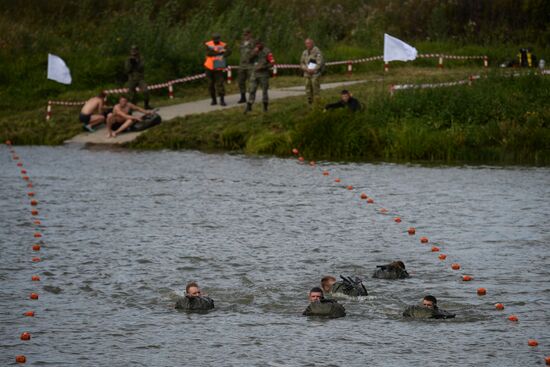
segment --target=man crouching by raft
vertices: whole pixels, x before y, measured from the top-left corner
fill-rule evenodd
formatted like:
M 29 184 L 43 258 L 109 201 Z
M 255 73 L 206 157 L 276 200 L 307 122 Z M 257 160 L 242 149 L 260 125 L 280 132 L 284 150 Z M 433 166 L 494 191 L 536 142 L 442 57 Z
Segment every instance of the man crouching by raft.
M 100 92 L 98 95 L 93 97 L 86 101 L 80 112 L 79 117 L 80 122 L 83 124 L 83 128 L 88 131 L 91 132 L 95 131 L 94 127 L 104 122 L 105 122 L 104 105 L 104 100 L 106 96 L 105 92 Z
M 335 300 L 329 299 L 325 299 L 322 290 L 318 287 L 314 287 L 309 291 L 308 298 L 310 303 L 303 313 L 304 316 L 322 316 L 332 318 L 337 318 L 346 316 L 345 308 Z
M 142 117 L 131 116 L 132 111 L 138 111 L 146 115 L 154 112 L 151 110 L 146 110 L 134 104 L 129 102 L 127 96 L 121 96 L 119 99 L 119 103 L 114 106 L 112 114 L 107 119 L 107 138 L 113 137 L 114 139 L 119 134 L 130 127 L 135 123 L 142 120 Z
M 178 299 L 175 306 L 176 309 L 193 312 L 204 312 L 210 310 L 214 308 L 214 301 L 205 294 L 202 293 L 197 283 L 195 282 L 191 282 L 186 285 L 186 292 L 185 296 Z
M 444 319 L 455 318 L 456 315 L 441 309 L 437 306 L 437 299 L 431 295 L 426 295 L 423 299 L 420 305 L 415 305 L 409 306 L 404 310 L 403 315 L 405 317 L 420 319 L 434 318 L 437 319 Z

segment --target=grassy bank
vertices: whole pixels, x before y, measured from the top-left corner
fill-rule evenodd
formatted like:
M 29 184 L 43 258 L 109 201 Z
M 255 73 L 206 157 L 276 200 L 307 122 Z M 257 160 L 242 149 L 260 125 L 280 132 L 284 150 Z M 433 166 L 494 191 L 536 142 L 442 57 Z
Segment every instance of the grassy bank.
M 399 161 L 486 162 L 532 164 L 550 164 L 550 108 L 546 102 L 550 97 L 550 79 L 536 76 L 512 78 L 494 75 L 468 86 L 433 89 L 400 91 L 391 98 L 387 92 L 388 79 L 383 83 L 369 83 L 354 87 L 354 95 L 365 103 L 365 112 L 353 114 L 346 111 L 323 112 L 322 104 L 339 96 L 336 91 L 326 92 L 321 105 L 311 110 L 305 105 L 303 98 L 291 98 L 273 102 L 271 111 L 266 115 L 256 110 L 251 116 L 243 117 L 241 108 L 177 119 L 150 131 L 130 145 L 135 149 L 192 149 L 233 151 L 251 154 L 288 155 L 292 147 L 298 147 L 308 158 L 332 160 L 380 160 Z M 434 80 L 434 76 L 417 76 L 417 81 Z

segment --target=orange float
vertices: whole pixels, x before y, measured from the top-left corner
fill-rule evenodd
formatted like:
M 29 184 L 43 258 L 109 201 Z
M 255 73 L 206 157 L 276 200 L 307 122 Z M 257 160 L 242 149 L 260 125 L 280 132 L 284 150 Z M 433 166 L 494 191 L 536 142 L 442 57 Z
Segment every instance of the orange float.
M 366 200 L 368 197 L 366 193 L 361 193 L 360 198 L 364 200 Z
M 38 201 L 34 199 L 33 200 L 32 199 L 30 203 L 31 205 L 32 206 L 36 206 L 38 205 Z
M 353 186 L 352 185 L 348 185 L 350 186 L 347 186 L 348 191 L 349 190 L 353 190 Z
M 429 241 L 427 237 L 421 237 L 420 240 L 421 243 L 428 243 Z
M 13 143 L 9 140 L 6 140 L 5 143 L 6 145 L 11 146 L 12 144 Z
M 545 361 L 546 365 L 550 366 L 550 356 L 547 356 L 545 359 Z
M 39 214 L 38 210 L 34 209 L 31 211 L 31 213 L 34 217 L 35 216 Z
M 382 213 L 387 213 L 388 211 L 389 210 L 385 208 L 381 208 L 378 210 Z
M 17 363 L 22 363 L 20 364 L 26 363 L 26 357 L 23 355 L 17 355 L 15 359 Z
M 323 170 L 323 176 L 329 176 L 329 172 L 325 170 L 324 172 Z
M 316 164 L 316 162 L 315 161 L 311 161 L 309 162 L 310 166 L 315 166 Z
M 297 148 L 293 148 L 292 151 L 292 153 L 296 155 L 299 154 L 299 150 Z
M 31 277 L 31 280 L 34 281 L 40 281 L 40 277 L 36 275 L 35 275 Z
M 32 188 L 33 186 L 33 184 L 29 182 L 27 185 L 28 188 Z
M 398 223 L 402 223 L 400 222 L 402 221 L 400 217 L 395 217 L 394 220 L 394 222 Z
M 528 341 L 528 345 L 532 347 L 534 347 L 538 346 L 538 341 L 534 339 L 529 339 Z
M 31 334 L 28 332 L 23 332 L 20 337 L 21 340 L 26 341 L 27 341 L 31 339 Z
M 42 234 L 38 232 L 36 232 L 35 234 L 34 232 L 34 237 L 37 238 L 41 238 L 42 236 Z
M 303 160 L 305 159 L 301 156 L 297 159 L 301 162 L 305 161 Z
M 36 225 L 41 225 L 41 221 L 39 220 L 35 220 L 33 223 Z
M 434 252 L 439 252 L 440 250 L 440 248 L 436 246 L 432 246 L 431 251 Z
M 17 165 L 18 167 L 22 167 L 23 165 L 23 163 L 22 162 L 18 162 Z
M 515 315 L 510 315 L 508 318 L 508 320 L 514 322 L 518 322 L 519 320 L 517 316 Z
M 413 235 L 417 232 L 416 231 L 414 227 L 412 227 L 408 228 L 408 231 L 407 231 L 409 235 Z
M 368 204 L 373 204 L 374 202 L 374 200 L 372 198 L 368 198 L 367 201 Z
M 447 256 L 446 254 L 441 254 L 437 257 L 441 260 L 445 260 Z
M 38 257 L 33 257 L 32 260 L 32 262 L 39 262 L 42 260 Z
M 337 178 L 334 180 L 336 183 L 340 183 L 341 181 L 341 179 Z
M 39 299 L 39 295 L 38 294 L 33 292 L 33 293 L 30 294 L 30 299 L 35 300 Z
M 22 178 L 24 179 L 22 180 L 29 181 L 30 177 L 29 179 L 29 176 L 23 176 Z
M 35 251 L 40 251 L 41 247 L 39 244 L 34 244 L 32 248 L 34 252 Z
M 463 275 L 462 278 L 463 281 L 470 281 L 474 278 L 468 275 Z
M 15 155 L 13 156 L 13 160 L 19 160 L 19 157 Z
M 477 294 L 480 296 L 482 296 L 486 295 L 487 292 L 485 288 L 478 288 L 477 290 Z
M 495 307 L 497 310 L 502 310 L 504 309 L 504 305 L 501 303 L 497 303 L 496 302 Z
M 21 174 L 25 174 L 28 172 L 24 169 L 22 169 L 21 172 Z
M 31 197 L 32 197 L 36 194 L 33 192 L 28 192 L 28 196 Z
M 29 317 L 34 317 L 35 315 L 34 311 L 28 311 L 26 312 L 22 315 Z
M 455 270 L 459 270 L 460 268 L 460 264 L 456 263 L 453 263 L 451 266 L 452 269 Z

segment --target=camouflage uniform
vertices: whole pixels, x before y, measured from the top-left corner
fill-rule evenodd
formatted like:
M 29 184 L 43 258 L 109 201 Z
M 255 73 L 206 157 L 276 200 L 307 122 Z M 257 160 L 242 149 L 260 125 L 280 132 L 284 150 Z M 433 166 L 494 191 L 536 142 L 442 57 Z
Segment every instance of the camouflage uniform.
M 310 50 L 306 49 L 302 54 L 301 59 L 300 66 L 304 73 L 306 93 L 308 99 L 308 103 L 313 103 L 314 98 L 318 98 L 320 93 L 320 77 L 322 72 L 324 68 L 324 59 L 322 54 L 320 50 L 315 46 Z M 308 64 L 315 63 L 316 65 L 313 74 L 308 73 Z
M 270 72 L 271 65 L 267 58 L 271 51 L 265 47 L 257 53 L 253 51 L 250 53 L 249 60 L 251 64 L 250 89 L 249 98 L 249 103 L 252 104 L 255 102 L 256 93 L 258 85 L 260 85 L 262 89 L 262 100 L 264 104 L 268 104 L 268 95 Z
M 143 93 L 144 99 L 145 108 L 149 108 L 149 94 L 148 87 L 144 79 L 144 63 L 142 59 L 139 54 L 134 54 L 129 57 L 126 61 L 125 66 L 125 71 L 128 76 L 128 81 L 129 97 L 131 102 L 135 104 L 136 102 L 136 87 L 139 87 L 140 91 Z
M 240 48 L 240 60 L 238 78 L 238 83 L 241 97 L 245 96 L 247 91 L 246 84 L 249 79 L 251 75 L 251 65 L 249 60 L 249 56 L 250 52 L 254 49 L 255 42 L 251 39 L 249 40 L 245 40 L 241 43 Z

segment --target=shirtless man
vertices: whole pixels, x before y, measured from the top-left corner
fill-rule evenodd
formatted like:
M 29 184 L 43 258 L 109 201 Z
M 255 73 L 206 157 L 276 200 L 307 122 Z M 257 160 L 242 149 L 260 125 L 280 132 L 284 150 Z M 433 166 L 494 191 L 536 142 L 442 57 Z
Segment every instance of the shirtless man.
M 121 96 L 119 99 L 119 103 L 114 106 L 112 115 L 107 118 L 107 137 L 115 137 L 122 132 L 127 129 L 131 126 L 136 122 L 142 120 L 142 117 L 132 116 L 130 110 L 136 110 L 145 114 L 150 114 L 154 111 L 150 110 L 146 110 L 140 107 L 129 102 L 127 97 Z
M 99 125 L 105 121 L 105 116 L 103 115 L 104 99 L 106 95 L 103 91 L 96 96 L 91 98 L 85 103 L 80 112 L 79 119 L 84 125 L 83 128 L 91 132 L 94 131 L 93 127 Z

